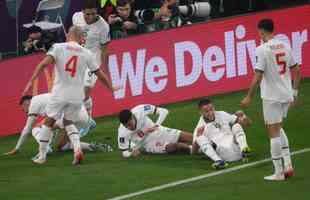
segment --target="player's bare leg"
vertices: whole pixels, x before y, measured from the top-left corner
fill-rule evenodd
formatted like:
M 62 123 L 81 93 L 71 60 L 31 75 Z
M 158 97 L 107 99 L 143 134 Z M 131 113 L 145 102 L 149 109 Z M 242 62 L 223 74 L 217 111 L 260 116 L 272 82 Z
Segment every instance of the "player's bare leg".
M 84 158 L 84 155 L 81 148 L 80 139 L 78 130 L 75 126 L 72 121 L 64 119 L 63 121 L 64 123 L 65 129 L 72 144 L 73 144 L 74 154 L 74 159 L 72 163 L 73 165 L 77 165 L 81 163 Z
M 191 149 L 189 145 L 184 143 L 179 143 L 181 142 L 172 144 L 170 144 L 166 145 L 166 152 L 170 154 L 172 153 L 181 152 L 190 153 L 191 151 Z
M 248 160 L 248 156 L 249 157 L 251 153 L 251 149 L 249 147 L 247 143 L 246 135 L 244 130 L 240 124 L 238 123 L 237 123 L 232 126 L 232 132 L 234 136 L 234 138 L 238 145 L 241 151 L 243 160 L 245 162 L 249 161 Z
M 268 176 L 264 177 L 265 180 L 272 181 L 281 181 L 285 180 L 284 171 L 282 163 L 282 148 L 280 136 L 281 123 L 275 123 L 277 124 L 266 125 L 267 127 L 268 134 L 270 139 L 271 155 L 275 171 L 273 175 Z
M 202 152 L 203 153 L 214 162 L 212 165 L 213 168 L 218 169 L 223 169 L 227 167 L 228 165 L 228 163 L 223 160 L 217 153 L 213 147 L 210 140 L 204 135 L 201 135 L 197 137 L 195 143 L 197 144 L 192 146 L 194 146 L 198 145 L 200 148 L 200 149 Z
M 193 136 L 192 134 L 188 132 L 182 131 L 179 138 L 179 142 L 191 144 L 193 140 Z
M 57 142 L 56 147 L 58 151 L 62 151 L 64 146 L 69 142 L 70 142 L 70 140 L 68 136 L 65 131 L 66 130 L 60 130 L 59 135 L 58 141 Z
M 33 160 L 34 163 L 39 164 L 43 164 L 47 161 L 46 160 L 47 149 L 49 142 L 53 136 L 52 128 L 56 120 L 55 120 L 52 118 L 47 117 L 45 120 L 45 123 L 43 124 L 39 134 L 40 135 L 39 152 L 39 156 L 38 158 Z

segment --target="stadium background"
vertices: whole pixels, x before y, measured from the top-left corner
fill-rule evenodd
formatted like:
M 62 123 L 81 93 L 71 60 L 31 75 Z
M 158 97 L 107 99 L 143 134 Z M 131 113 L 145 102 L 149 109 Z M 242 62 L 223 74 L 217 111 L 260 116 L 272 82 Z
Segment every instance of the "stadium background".
M 113 96 L 109 95 L 101 86 L 97 85 L 94 92 L 94 113 L 95 117 L 114 114 L 123 108 L 130 107 L 142 103 L 164 104 L 182 101 L 200 97 L 241 90 L 247 88 L 252 75 L 252 65 L 254 58 L 254 45 L 260 43 L 255 26 L 258 20 L 264 17 L 272 17 L 276 24 L 276 32 L 280 38 L 291 42 L 294 53 L 302 67 L 303 77 L 310 77 L 310 57 L 305 55 L 310 54 L 310 44 L 309 40 L 310 28 L 310 23 L 294 23 L 301 21 L 310 21 L 310 5 L 303 6 L 234 17 L 227 19 L 221 19 L 194 25 L 131 37 L 127 39 L 114 40 L 109 45 L 110 76 L 114 82 L 125 86 L 121 91 Z M 19 98 L 23 88 L 37 63 L 42 57 L 41 53 L 17 58 L 1 61 L 0 66 L 2 70 L 0 81 L 1 88 L 0 109 L 1 113 L 6 113 L 2 120 L 0 131 L 1 136 L 17 133 L 21 130 L 25 117 L 18 105 Z M 35 85 L 33 94 L 45 92 L 51 87 L 52 77 L 52 71 L 47 69 Z M 182 46 L 186 49 L 180 53 L 176 46 Z M 190 47 L 196 49 L 189 52 Z M 239 40 L 236 36 L 241 36 Z M 10 76 L 14 74 L 14 79 Z

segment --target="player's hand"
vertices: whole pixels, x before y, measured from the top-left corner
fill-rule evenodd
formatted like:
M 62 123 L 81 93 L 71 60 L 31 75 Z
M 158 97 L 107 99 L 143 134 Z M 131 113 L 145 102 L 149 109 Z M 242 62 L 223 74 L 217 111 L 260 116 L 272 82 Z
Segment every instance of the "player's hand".
M 4 155 L 13 155 L 17 154 L 18 151 L 14 148 L 14 149 L 8 152 L 4 153 Z
M 198 138 L 199 136 L 203 135 L 205 128 L 205 126 L 201 126 L 203 127 L 198 128 L 197 133 Z
M 251 97 L 247 96 L 245 97 L 244 97 L 242 101 L 240 103 L 241 107 L 248 107 L 251 103 L 251 99 L 252 101 Z
M 135 149 L 131 152 L 131 156 L 134 157 L 138 157 L 141 153 L 139 149 Z
M 28 82 L 22 94 L 22 96 L 25 96 L 28 92 L 32 85 L 32 82 Z
M 241 110 L 237 111 L 234 114 L 238 117 L 237 119 L 237 123 L 241 124 L 241 126 L 249 127 L 252 123 L 252 120 Z
M 291 104 L 288 106 L 293 107 L 297 106 L 298 102 L 298 97 L 296 96 L 294 96 L 294 101 L 290 103 Z

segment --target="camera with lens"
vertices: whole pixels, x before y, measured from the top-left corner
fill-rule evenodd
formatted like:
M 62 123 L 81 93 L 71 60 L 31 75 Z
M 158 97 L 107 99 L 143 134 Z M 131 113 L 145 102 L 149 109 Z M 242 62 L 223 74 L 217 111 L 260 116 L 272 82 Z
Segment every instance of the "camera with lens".
M 186 20 L 189 20 L 193 18 L 206 18 L 210 15 L 211 9 L 209 2 L 194 1 L 188 0 L 184 0 L 186 1 L 178 1 L 174 4 L 168 6 L 172 13 L 172 15 L 178 15 L 182 18 Z
M 153 21 L 155 16 L 155 12 L 151 9 L 145 9 L 143 10 L 137 10 L 135 11 L 135 15 L 140 22 L 144 23 L 148 23 Z

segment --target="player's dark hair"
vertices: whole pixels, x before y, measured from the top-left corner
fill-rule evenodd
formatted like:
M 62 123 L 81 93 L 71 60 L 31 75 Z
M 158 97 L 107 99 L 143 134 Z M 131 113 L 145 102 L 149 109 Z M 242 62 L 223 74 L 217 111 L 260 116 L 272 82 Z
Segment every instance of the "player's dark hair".
M 126 109 L 124 110 L 123 110 L 119 113 L 118 117 L 120 122 L 124 125 L 128 123 L 128 122 L 132 117 L 132 112 L 130 110 Z
M 19 102 L 19 105 L 21 105 L 25 102 L 23 101 L 30 100 L 31 100 L 33 96 L 29 95 L 26 95 L 22 97 Z
M 200 108 L 211 103 L 212 103 L 210 99 L 203 99 L 199 101 L 198 106 Z
M 257 26 L 258 29 L 263 30 L 267 32 L 272 33 L 274 30 L 274 23 L 272 19 L 264 19 L 260 20 Z
M 84 0 L 83 7 L 83 9 L 92 9 L 96 8 L 97 9 L 99 7 L 98 0 Z

